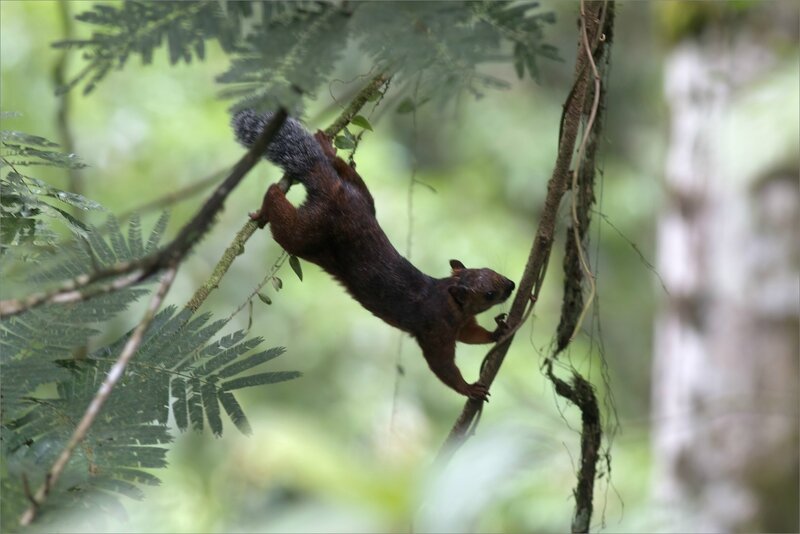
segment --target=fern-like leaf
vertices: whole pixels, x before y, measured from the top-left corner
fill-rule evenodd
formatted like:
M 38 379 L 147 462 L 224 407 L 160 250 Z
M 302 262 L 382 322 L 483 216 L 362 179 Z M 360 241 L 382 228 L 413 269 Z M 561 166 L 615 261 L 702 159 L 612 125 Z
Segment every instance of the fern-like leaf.
M 232 391 L 245 387 L 275 383 L 299 376 L 296 372 L 252 372 L 257 367 L 281 354 L 282 347 L 251 354 L 263 341 L 259 338 L 248 339 L 241 330 L 212 340 L 225 325 L 224 321 L 211 322 L 208 314 L 193 318 L 189 310 L 178 312 L 171 306 L 157 315 L 136 356 L 104 406 L 103 416 L 96 420 L 88 436 L 75 453 L 59 486 L 63 491 L 87 493 L 81 503 L 94 502 L 99 492 L 111 492 L 135 498 L 142 496 L 137 484 L 157 484 L 157 479 L 143 469 L 164 467 L 165 444 L 172 440 L 166 428 L 170 407 L 179 428 L 202 430 L 206 424 L 216 436 L 223 432 L 223 411 L 240 431 L 250 433 L 251 426 Z M 3 343 L 18 353 L 2 365 L 5 387 L 11 377 L 13 386 L 4 390 L 4 398 L 13 397 L 10 412 L 4 404 L 2 433 L 3 453 L 8 457 L 9 467 L 27 465 L 26 475 L 41 477 L 69 438 L 76 420 L 96 393 L 114 363 L 128 336 L 95 351 L 82 360 L 67 360 L 71 347 L 90 336 L 90 328 L 69 333 L 71 325 L 52 321 L 55 316 L 65 321 L 64 310 L 56 306 L 45 307 L 13 317 L 2 323 Z M 58 395 L 53 398 L 37 398 L 31 395 L 37 386 L 56 381 Z M 33 333 L 48 319 L 53 330 L 38 341 Z M 3 489 L 17 482 L 4 475 Z M 43 373 L 34 363 L 45 366 Z
M 218 77 L 217 81 L 230 86 L 220 93 L 226 98 L 239 98 L 235 108 L 275 109 L 278 105 L 296 110 L 302 96 L 312 94 L 331 72 L 347 41 L 347 14 L 336 5 L 317 2 L 296 3 L 290 10 L 280 5 L 265 4 L 263 21 L 247 38 L 242 50 L 233 56 L 229 70 Z
M 96 5 L 89 11 L 80 14 L 75 18 L 99 28 L 90 39 L 74 39 L 53 43 L 56 48 L 73 48 L 82 50 L 89 64 L 60 91 L 66 91 L 84 82 L 84 94 L 91 92 L 100 81 L 114 68 L 122 68 L 131 55 L 138 55 L 144 64 L 151 63 L 157 49 L 166 44 L 170 63 L 175 64 L 181 61 L 188 63 L 194 58 L 202 60 L 205 56 L 205 40 L 216 39 L 225 51 L 232 51 L 240 39 L 243 20 L 253 15 L 252 2 L 246 1 L 207 0 L 203 1 L 175 1 L 149 2 L 127 1 L 120 4 Z
M 314 95 L 332 71 L 339 56 L 351 40 L 357 42 L 371 62 L 400 81 L 396 86 L 414 89 L 416 102 L 437 97 L 451 101 L 455 92 L 466 90 L 479 97 L 484 89 L 508 87 L 507 81 L 481 71 L 480 66 L 489 63 L 513 63 L 519 76 L 538 77 L 537 58 L 559 59 L 555 48 L 543 42 L 543 26 L 554 21 L 553 14 L 538 10 L 538 3 L 527 0 L 512 2 L 495 1 L 337 2 L 304 1 L 251 3 L 207 0 L 198 2 L 126 2 L 118 6 L 98 6 L 77 18 L 103 29 L 88 40 L 75 40 L 56 44 L 84 49 L 89 62 L 71 86 L 85 80 L 87 92 L 113 68 L 123 66 L 131 54 L 139 54 L 145 63 L 150 62 L 156 49 L 166 43 L 171 63 L 203 57 L 206 39 L 217 38 L 231 57 L 231 65 L 217 80 L 227 86 L 220 94 L 237 100 L 234 109 L 246 107 L 273 110 L 278 104 L 298 112 L 301 97 Z M 242 21 L 249 16 L 258 21 L 244 34 Z
M 211 316 L 206 314 L 193 318 L 190 310 L 178 312 L 172 306 L 159 313 L 154 320 L 151 330 L 142 342 L 137 357 L 130 362 L 128 374 L 122 379 L 126 383 L 136 381 L 144 399 L 145 409 L 164 419 L 166 407 L 170 407 L 180 430 L 186 430 L 190 424 L 196 430 L 202 430 L 206 422 L 214 434 L 221 434 L 223 426 L 220 404 L 239 429 L 245 431 L 251 427 L 235 398 L 229 397 L 232 391 L 245 387 L 281 382 L 299 376 L 298 372 L 264 373 L 246 374 L 283 353 L 285 349 L 277 347 L 253 354 L 249 354 L 264 341 L 260 338 L 246 338 L 244 332 L 238 331 L 210 341 L 225 325 L 224 321 L 209 322 Z M 123 339 L 118 342 L 89 356 L 89 360 L 97 362 L 101 371 L 109 369 L 123 343 Z M 232 380 L 222 381 L 243 374 Z
M 53 255 L 60 240 L 52 222 L 57 222 L 64 226 L 76 236 L 86 236 L 86 226 L 63 208 L 71 207 L 86 211 L 102 209 L 100 205 L 80 195 L 59 189 L 22 171 L 25 167 L 44 166 L 78 169 L 86 166 L 73 154 L 68 154 L 52 150 L 57 144 L 43 137 L 13 130 L 1 130 L 0 135 L 0 202 L 0 257 L 5 256 L 13 247 L 16 259 L 26 262 L 37 262 L 44 256 Z M 13 114 L 4 114 L 4 118 L 13 116 Z

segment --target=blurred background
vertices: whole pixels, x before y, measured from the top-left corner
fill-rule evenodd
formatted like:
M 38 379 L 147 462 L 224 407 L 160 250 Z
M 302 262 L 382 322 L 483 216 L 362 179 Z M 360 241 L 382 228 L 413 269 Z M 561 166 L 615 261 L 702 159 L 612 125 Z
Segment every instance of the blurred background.
M 795 2 L 665 2 L 620 2 L 612 51 L 596 213 L 592 221 L 590 248 L 599 291 L 593 315 L 564 358 L 591 378 L 603 403 L 608 456 L 596 487 L 594 529 L 616 532 L 691 531 L 798 531 L 798 350 L 800 190 L 799 9 Z M 196 433 L 180 434 L 169 455 L 170 467 L 155 474 L 164 481 L 141 502 L 127 501 L 128 520 L 110 519 L 104 530 L 139 532 L 377 532 L 381 531 L 530 532 L 567 530 L 572 512 L 580 422 L 576 411 L 555 395 L 539 368 L 552 346 L 561 303 L 560 242 L 534 315 L 518 334 L 495 384 L 476 433 L 443 471 L 431 463 L 464 402 L 430 373 L 415 342 L 368 314 L 319 268 L 304 262 L 302 283 L 285 266 L 281 291 L 267 285 L 271 307 L 257 300 L 228 325 L 266 338 L 266 345 L 288 348 L 274 368 L 303 371 L 299 380 L 246 391 L 240 398 L 255 432 L 245 437 L 228 423 L 222 438 Z M 554 162 L 561 107 L 571 86 L 578 4 L 561 2 L 543 6 L 559 16 L 545 39 L 558 47 L 563 62 L 542 62 L 541 83 L 518 82 L 511 66 L 491 69 L 513 86 L 477 99 L 465 96 L 446 109 L 422 107 L 417 114 L 398 114 L 387 104 L 368 116 L 376 131 L 365 135 L 355 159 L 375 198 L 379 221 L 397 248 L 429 275 L 446 277 L 450 258 L 520 278 Z M 66 124 L 76 153 L 89 165 L 76 177 L 45 169 L 36 176 L 85 195 L 119 216 L 227 169 L 243 154 L 229 131 L 228 102 L 218 99 L 214 76 L 226 69 L 227 57 L 210 45 L 205 62 L 170 66 L 163 50 L 148 67 L 134 61 L 106 78 L 91 95 L 53 96 L 59 78 L 80 71 L 82 58 L 50 47 L 51 42 L 89 31 L 71 18 L 92 3 L 0 2 L 0 108 L 23 114 L 1 125 L 65 143 Z M 167 302 L 181 306 L 206 277 L 278 171 L 264 162 L 232 194 L 214 228 L 182 268 Z M 202 310 L 224 318 L 243 303 L 281 253 L 266 230 L 254 236 Z M 304 118 L 311 128 L 325 128 L 370 69 L 353 46 Z M 207 190 L 171 203 L 170 238 L 200 205 Z M 461 345 L 457 361 L 468 380 L 474 380 L 486 347 Z M 95 340 L 98 346 L 118 337 L 137 321 L 142 308 L 134 308 Z M 478 320 L 488 327 L 501 310 L 493 310 Z M 147 229 L 161 212 L 142 212 Z M 303 199 L 298 186 L 289 198 Z

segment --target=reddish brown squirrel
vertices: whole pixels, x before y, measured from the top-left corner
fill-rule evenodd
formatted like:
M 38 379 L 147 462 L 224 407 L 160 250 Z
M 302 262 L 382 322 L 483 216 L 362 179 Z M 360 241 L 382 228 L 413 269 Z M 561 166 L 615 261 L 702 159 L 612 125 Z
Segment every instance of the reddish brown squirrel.
M 507 328 L 502 315 L 496 318 L 497 328 L 491 333 L 476 322 L 475 315 L 507 299 L 515 287 L 515 283 L 490 269 L 469 269 L 457 260 L 451 260 L 452 276 L 437 279 L 422 273 L 398 252 L 390 242 L 376 219 L 373 199 L 366 185 L 354 168 L 338 157 L 328 138 L 320 131 L 313 137 L 298 121 L 289 118 L 266 150 L 265 158 L 280 166 L 291 178 L 305 185 L 307 193 L 305 202 L 297 208 L 290 203 L 277 183 L 267 189 L 260 211 L 250 215 L 262 227 L 269 221 L 274 239 L 288 252 L 320 266 L 340 282 L 362 306 L 389 324 L 411 334 L 418 342 L 431 369 L 444 383 L 456 391 L 471 398 L 486 400 L 489 393 L 483 384 L 466 382 L 455 363 L 455 341 L 473 344 L 489 343 L 498 340 Z M 272 115 L 243 109 L 234 116 L 232 124 L 239 141 L 249 147 L 262 131 Z

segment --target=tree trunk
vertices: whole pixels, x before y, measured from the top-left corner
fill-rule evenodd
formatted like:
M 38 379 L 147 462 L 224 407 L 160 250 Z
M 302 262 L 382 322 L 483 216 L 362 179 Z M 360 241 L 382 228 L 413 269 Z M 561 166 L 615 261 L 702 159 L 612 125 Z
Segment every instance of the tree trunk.
M 669 55 L 664 75 L 671 127 L 665 174 L 667 201 L 658 228 L 658 268 L 669 292 L 656 323 L 653 389 L 655 475 L 654 490 L 672 532 L 798 532 L 798 468 L 798 374 L 800 286 L 797 232 L 800 227 L 800 196 L 797 163 L 797 88 L 793 95 L 757 94 L 763 81 L 786 67 L 743 28 L 732 29 L 723 35 L 713 23 L 701 35 L 682 40 Z M 771 117 L 758 114 L 758 97 L 771 99 L 771 107 L 786 105 Z

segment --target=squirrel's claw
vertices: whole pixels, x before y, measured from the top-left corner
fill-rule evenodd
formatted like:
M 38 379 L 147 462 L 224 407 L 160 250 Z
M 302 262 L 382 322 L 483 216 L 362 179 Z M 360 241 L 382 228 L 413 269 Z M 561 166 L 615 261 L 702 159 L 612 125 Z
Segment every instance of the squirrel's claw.
M 490 394 L 487 387 L 482 384 L 476 382 L 468 386 L 466 393 L 468 397 L 472 399 L 479 400 L 485 402 L 489 402 L 488 398 Z
M 510 328 L 506 321 L 507 315 L 506 313 L 502 313 L 495 317 L 495 321 L 498 326 L 492 334 L 493 341 L 499 340 Z

